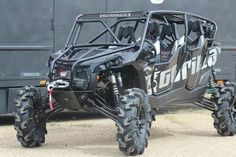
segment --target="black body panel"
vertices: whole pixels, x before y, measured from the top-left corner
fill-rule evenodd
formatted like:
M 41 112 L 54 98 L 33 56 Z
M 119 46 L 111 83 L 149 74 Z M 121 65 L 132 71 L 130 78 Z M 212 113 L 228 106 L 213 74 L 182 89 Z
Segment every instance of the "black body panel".
M 170 106 L 178 104 L 188 103 L 197 102 L 202 100 L 205 92 L 206 91 L 206 87 L 205 85 L 196 88 L 190 91 L 183 87 L 182 88 L 174 89 L 166 93 L 162 93 L 161 95 L 157 96 L 150 96 L 150 102 L 154 108 L 155 107 L 161 108 L 165 106 Z M 198 97 L 195 96 L 197 95 Z

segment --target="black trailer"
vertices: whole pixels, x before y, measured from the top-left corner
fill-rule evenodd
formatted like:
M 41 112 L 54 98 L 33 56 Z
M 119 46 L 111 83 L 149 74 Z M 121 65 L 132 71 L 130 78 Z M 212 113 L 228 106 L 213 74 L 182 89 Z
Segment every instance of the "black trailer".
M 47 77 L 47 69 L 43 64 L 48 57 L 52 52 L 52 47 L 48 46 L 0 46 L 0 57 L 1 55 L 0 62 L 1 71 L 0 78 L 0 115 L 5 114 L 11 114 L 13 110 L 15 110 L 14 102 L 14 98 L 16 95 L 17 88 L 18 89 L 29 84 L 29 83 L 38 87 L 43 85 Z
M 221 46 L 221 53 L 219 57 L 220 58 L 218 62 L 215 67 L 216 79 L 219 80 L 229 80 L 233 82 L 234 83 L 236 83 L 236 46 Z

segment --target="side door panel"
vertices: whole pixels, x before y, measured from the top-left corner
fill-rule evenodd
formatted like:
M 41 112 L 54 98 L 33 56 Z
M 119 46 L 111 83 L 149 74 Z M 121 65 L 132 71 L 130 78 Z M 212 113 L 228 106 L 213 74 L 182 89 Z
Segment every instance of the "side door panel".
M 154 71 L 152 77 L 152 83 L 153 95 L 158 95 L 162 93 L 182 85 L 182 83 L 178 85 L 175 83 L 180 81 L 180 75 L 181 71 L 179 70 L 182 68 L 177 68 L 177 65 L 179 57 L 181 56 L 183 46 L 181 47 L 179 47 L 177 51 L 174 55 L 169 62 L 165 63 L 162 64 L 158 63 L 154 65 Z M 173 85 L 176 84 L 175 86 Z M 180 67 L 182 67 L 181 65 Z

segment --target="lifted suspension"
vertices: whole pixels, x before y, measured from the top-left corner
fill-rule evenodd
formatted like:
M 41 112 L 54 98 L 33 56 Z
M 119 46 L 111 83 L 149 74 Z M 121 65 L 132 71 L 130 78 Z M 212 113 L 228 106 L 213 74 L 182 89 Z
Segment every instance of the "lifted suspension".
M 112 85 L 113 90 L 114 102 L 116 106 L 119 101 L 120 95 L 117 83 L 117 80 L 115 75 L 112 71 L 110 77 L 110 78 Z
M 217 104 L 215 104 L 212 100 L 204 98 L 203 101 L 199 102 L 194 102 L 194 104 L 205 109 L 212 111 L 216 111 L 218 108 Z

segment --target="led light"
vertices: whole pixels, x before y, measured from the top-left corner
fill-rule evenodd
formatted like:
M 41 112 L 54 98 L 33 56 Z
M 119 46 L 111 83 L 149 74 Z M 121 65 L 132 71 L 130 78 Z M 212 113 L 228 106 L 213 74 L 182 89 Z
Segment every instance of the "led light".
M 157 4 L 161 4 L 165 1 L 163 0 L 149 0 L 152 2 L 150 3 Z
M 217 80 L 217 83 L 220 87 L 223 83 L 223 80 Z
M 118 66 L 122 64 L 122 60 L 119 58 L 118 57 L 115 61 L 115 65 Z
M 100 75 L 98 73 L 96 76 L 96 80 L 100 80 Z
M 40 80 L 39 83 L 40 86 L 42 87 L 46 86 L 46 80 Z
M 105 66 L 107 67 L 105 68 L 110 68 L 111 67 L 111 63 L 109 62 L 107 62 Z
M 60 77 L 66 77 L 68 72 L 66 71 L 61 71 L 60 73 Z

